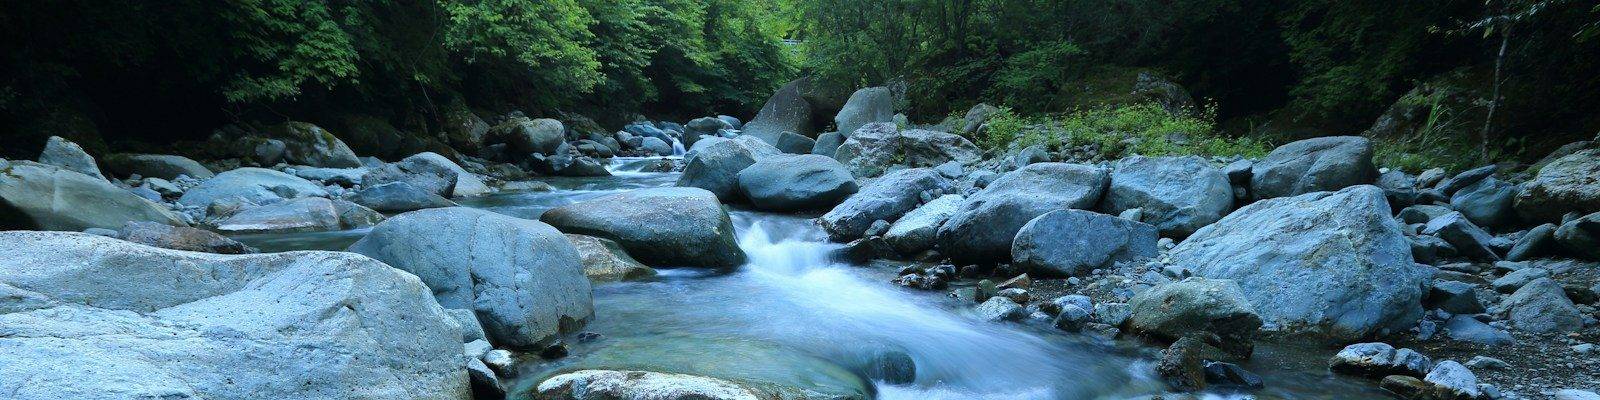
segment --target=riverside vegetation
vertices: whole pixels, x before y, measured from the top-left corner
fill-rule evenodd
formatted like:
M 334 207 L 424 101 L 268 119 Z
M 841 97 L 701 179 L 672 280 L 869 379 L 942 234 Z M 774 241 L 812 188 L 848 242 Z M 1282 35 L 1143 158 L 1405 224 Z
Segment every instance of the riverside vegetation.
M 233 2 L 0 4 L 6 48 L 0 117 L 0 390 L 7 398 L 608 399 L 938 399 L 1239 398 L 1596 399 L 1600 386 L 1600 146 L 1593 43 L 1600 10 L 1580 2 L 1519 0 L 1478 3 L 1159 2 L 604 0 L 529 1 Z

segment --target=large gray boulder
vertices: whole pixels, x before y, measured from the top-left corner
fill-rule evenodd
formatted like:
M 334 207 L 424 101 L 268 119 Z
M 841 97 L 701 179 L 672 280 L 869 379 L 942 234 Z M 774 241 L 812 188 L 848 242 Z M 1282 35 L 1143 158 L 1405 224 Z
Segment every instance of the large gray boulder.
M 1372 161 L 1373 149 L 1369 139 L 1353 136 L 1309 138 L 1277 147 L 1264 158 L 1253 165 L 1251 179 L 1251 192 L 1259 199 L 1293 196 L 1313 192 L 1338 190 L 1350 186 L 1370 183 L 1379 175 Z
M 875 180 L 818 219 L 819 225 L 836 241 L 846 241 L 861 237 L 875 221 L 881 220 L 893 222 L 920 205 L 923 193 L 932 192 L 941 194 L 950 190 L 951 183 L 931 168 L 915 168 L 893 172 Z
M 1107 213 L 1115 215 L 1136 208 L 1143 212 L 1141 221 L 1153 225 L 1165 236 L 1182 238 L 1191 235 L 1195 231 L 1220 219 L 1232 210 L 1233 202 L 1232 188 L 1226 175 L 1198 156 L 1150 158 L 1135 156 L 1117 161 L 1112 168 L 1110 185 L 1101 206 Z
M 343 200 L 330 200 L 325 198 L 309 197 L 288 200 L 268 205 L 246 208 L 216 223 L 214 228 L 221 232 L 233 234 L 268 233 L 317 232 L 359 228 L 373 225 L 382 220 L 382 215 L 365 207 Z
M 105 157 L 106 168 L 116 175 L 125 176 L 139 175 L 143 177 L 153 177 L 170 180 L 182 175 L 198 179 L 207 179 L 213 177 L 214 173 L 196 161 L 183 156 L 155 154 L 113 154 Z
M 1502 306 L 1508 317 L 1519 330 L 1537 333 L 1562 332 L 1572 332 L 1582 329 L 1584 324 L 1582 315 L 1575 307 L 1573 303 L 1564 293 L 1562 286 L 1549 278 L 1539 278 L 1522 286 L 1504 300 Z
M 789 154 L 811 154 L 816 145 L 816 140 L 801 134 L 790 132 L 785 132 L 780 135 L 775 147 L 784 153 Z
M 1004 175 L 967 199 L 958 211 L 941 226 L 938 232 L 938 249 L 956 262 L 973 264 L 1010 261 L 1014 236 L 1031 220 L 1050 211 L 1066 209 L 1087 209 L 1098 203 L 1108 185 L 1109 177 L 1107 171 L 1093 166 L 1062 163 L 1037 163 Z
M 732 222 L 726 210 L 712 193 L 699 188 L 654 188 L 634 190 L 558 207 L 545 212 L 539 219 L 565 232 L 606 238 L 617 242 L 633 257 L 652 266 L 701 267 L 732 269 L 744 263 L 745 255 L 735 240 Z
M 535 389 L 539 399 L 554 400 L 600 400 L 604 399 L 633 400 L 749 400 L 772 399 L 813 400 L 833 399 L 840 400 L 862 400 L 866 397 L 838 397 L 814 393 L 798 388 L 765 385 L 755 386 L 717 378 L 673 373 L 641 371 L 597 370 L 589 369 L 569 372 L 553 376 L 539 383 Z
M 883 234 L 884 241 L 901 254 L 912 255 L 934 248 L 939 227 L 958 211 L 965 199 L 962 195 L 948 194 L 928 202 L 905 214 L 895 221 L 887 232 Z
M 1316 332 L 1338 341 L 1356 340 L 1384 332 L 1395 332 L 1408 328 L 1421 318 L 1423 283 L 1431 273 L 1413 263 L 1410 246 L 1396 220 L 1392 218 L 1381 188 L 1361 184 L 1335 192 L 1321 192 L 1255 202 L 1202 229 L 1173 249 L 1171 255 L 1174 264 L 1193 268 L 1198 276 L 1235 280 L 1266 322 L 1288 330 Z
M 45 146 L 38 158 L 39 163 L 57 166 L 67 170 L 81 173 L 95 178 L 106 179 L 100 170 L 94 158 L 87 153 L 81 146 L 67 139 L 57 136 L 51 136 L 47 141 Z
M 1500 259 L 1491 246 L 1493 236 L 1467 219 L 1464 215 L 1458 212 L 1451 212 L 1431 220 L 1423 227 L 1422 234 L 1436 236 L 1447 242 L 1461 254 L 1472 259 L 1487 261 L 1496 261 Z
M 417 188 L 406 182 L 400 181 L 376 185 L 365 188 L 348 197 L 347 200 L 380 212 L 403 212 L 431 208 L 453 207 L 455 203 L 436 194 Z
M 890 91 L 887 87 L 870 87 L 856 90 L 850 97 L 834 119 L 838 132 L 848 135 L 854 132 L 860 127 L 869 123 L 892 123 L 894 118 L 894 109 L 892 97 Z
M 1595 260 L 1600 260 L 1600 211 L 1564 223 L 1555 229 L 1552 235 L 1555 242 L 1571 254 L 1583 258 Z
M 100 177 L 94 177 L 55 166 L 28 161 L 11 161 L 0 159 L 0 228 L 80 231 L 89 228 L 117 229 L 129 221 L 150 221 L 170 225 L 185 226 L 183 219 L 163 206 L 140 197 L 132 192 L 117 187 Z
M 743 133 L 760 139 L 775 146 L 783 132 L 792 132 L 807 136 L 814 136 L 816 131 L 811 118 L 812 106 L 804 97 L 802 91 L 806 83 L 804 78 L 788 83 L 776 91 L 766 102 L 754 118 L 744 126 Z
M 859 188 L 850 172 L 836 160 L 826 156 L 807 154 L 760 159 L 737 174 L 740 191 L 756 209 L 775 211 L 789 211 L 827 209 L 834 206 L 856 192 Z
M 257 204 L 268 203 L 284 199 L 304 197 L 324 197 L 328 195 L 323 187 L 304 179 L 269 169 L 247 167 L 224 172 L 204 181 L 199 185 L 186 191 L 176 202 L 188 206 L 206 207 L 219 200 L 242 200 Z
M 340 168 L 354 168 L 363 166 L 352 149 L 335 135 L 313 124 L 304 122 L 287 122 L 270 128 L 266 132 L 270 138 L 282 141 L 285 145 L 284 159 L 290 163 L 317 167 Z
M 1217 335 L 1226 343 L 1240 344 L 1245 348 L 1262 325 L 1262 319 L 1235 282 L 1224 279 L 1210 279 L 1191 277 L 1179 282 L 1158 285 L 1136 295 L 1130 300 L 1131 312 L 1127 322 L 1129 329 L 1168 341 L 1174 341 L 1191 333 L 1205 332 Z
M 816 139 L 810 152 L 812 154 L 816 154 L 834 157 L 838 148 L 841 146 L 846 139 L 842 133 L 836 132 L 827 132 L 819 135 Z
M 1600 148 L 1580 151 L 1553 161 L 1540 170 L 1534 179 L 1526 183 L 1516 197 L 1515 208 L 1520 214 L 1536 221 L 1558 222 L 1565 213 L 1576 212 L 1582 214 L 1600 212 L 1600 179 L 1594 178 L 1600 175 Z
M 553 119 L 544 118 L 540 119 L 531 119 L 524 116 L 516 116 L 491 128 L 486 135 L 484 140 L 486 145 L 503 144 L 507 145 L 507 150 L 513 153 L 515 158 L 520 158 L 534 153 L 550 155 L 554 154 L 558 147 L 565 142 L 565 129 L 561 122 Z
M 738 189 L 738 173 L 756 162 L 749 149 L 734 140 L 719 138 L 706 138 L 699 141 L 686 157 L 685 168 L 676 185 L 682 187 L 693 187 L 708 190 L 724 201 L 734 201 L 742 196 Z
M 360 398 L 455 400 L 470 397 L 461 343 L 461 326 L 442 309 L 416 277 L 361 255 L 341 252 L 296 252 L 250 255 L 222 255 L 160 249 L 87 234 L 48 232 L 4 232 L 0 234 L 0 286 L 9 293 L 0 304 L 0 352 L 0 390 L 9 399 L 337 399 Z
M 423 152 L 408 157 L 396 163 L 399 168 L 407 172 L 417 174 L 429 174 L 452 177 L 454 184 L 450 191 L 441 195 L 457 198 L 487 194 L 492 191 L 486 183 L 476 174 L 469 172 L 454 162 L 439 154 L 431 152 Z
M 1460 212 L 1470 221 L 1479 226 L 1495 228 L 1505 226 L 1515 221 L 1516 216 L 1513 207 L 1514 201 L 1517 191 L 1516 185 L 1491 177 L 1486 177 L 1453 193 L 1450 199 L 1450 204 L 1452 208 Z
M 1155 227 L 1143 223 L 1088 211 L 1063 209 L 1048 212 L 1028 222 L 1016 233 L 1011 250 L 1012 264 L 1034 275 L 1062 277 L 1086 275 L 1094 269 L 1108 267 L 1114 263 L 1156 257 L 1158 237 Z
M 981 159 L 982 153 L 974 144 L 960 136 L 943 132 L 915 129 L 901 131 L 894 123 L 871 123 L 847 135 L 847 139 L 835 150 L 834 157 L 849 167 L 856 176 L 863 178 L 879 176 L 897 166 L 910 168 L 933 167 L 952 161 L 971 164 Z
M 367 235 L 348 249 L 417 275 L 432 291 L 439 304 L 446 308 L 474 310 L 489 336 L 497 345 L 534 349 L 553 342 L 559 334 L 577 331 L 594 315 L 590 282 L 585 276 L 577 251 L 560 232 L 546 224 L 484 211 L 459 207 L 417 211 L 396 216 L 378 225 Z
M 708 137 L 719 137 L 721 131 L 729 129 L 738 129 L 727 121 L 717 117 L 703 117 L 689 121 L 685 126 L 682 142 L 687 147 L 693 147 L 701 138 Z

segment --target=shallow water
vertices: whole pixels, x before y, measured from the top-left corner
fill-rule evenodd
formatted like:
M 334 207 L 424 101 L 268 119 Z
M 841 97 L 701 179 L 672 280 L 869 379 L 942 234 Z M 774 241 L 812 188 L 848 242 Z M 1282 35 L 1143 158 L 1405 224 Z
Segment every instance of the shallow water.
M 830 256 L 840 245 L 831 243 L 808 218 L 735 210 L 733 216 L 740 245 L 750 258 L 746 266 L 730 274 L 717 274 L 693 269 L 665 270 L 651 281 L 599 284 L 594 289 L 596 318 L 584 328 L 602 338 L 581 344 L 569 338 L 572 356 L 553 362 L 527 362 L 512 384 L 514 393 L 526 393 L 548 375 L 580 368 L 642 369 L 716 376 L 756 384 L 777 384 L 828 393 L 849 393 L 879 356 L 895 351 L 909 356 L 915 365 L 915 380 L 908 384 L 865 383 L 879 399 L 1113 399 L 1160 393 L 1163 386 L 1152 374 L 1153 352 L 1130 343 L 1108 343 L 1056 331 L 1043 324 L 988 323 L 977 319 L 970 308 L 939 292 L 909 291 L 888 283 L 894 271 L 851 265 Z M 1247 368 L 1264 376 L 1269 387 L 1257 397 L 1325 399 L 1386 398 L 1369 383 L 1331 376 L 1325 370 L 1326 349 L 1301 350 L 1263 345 Z M 614 164 L 612 178 L 546 178 L 558 191 L 496 194 L 461 201 L 462 205 L 535 220 L 543 210 L 630 189 L 673 185 L 679 174 L 640 172 L 631 168 L 649 160 L 627 158 Z M 310 249 L 339 250 L 359 239 L 368 229 L 333 232 L 239 236 L 240 240 L 267 251 Z M 1215 394 L 1207 398 L 1242 398 L 1238 395 Z

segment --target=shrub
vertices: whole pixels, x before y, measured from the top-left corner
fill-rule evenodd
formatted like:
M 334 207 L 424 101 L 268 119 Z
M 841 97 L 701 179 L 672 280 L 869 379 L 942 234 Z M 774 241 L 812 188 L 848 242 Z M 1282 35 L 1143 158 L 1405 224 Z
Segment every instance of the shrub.
M 1209 108 L 1179 114 L 1169 113 L 1156 104 L 1141 103 L 1131 105 L 1094 107 L 1081 109 L 1058 116 L 1022 116 L 1006 107 L 989 119 L 988 127 L 978 139 L 979 145 L 989 149 L 1007 149 L 1043 145 L 1056 149 L 1089 145 L 1097 146 L 1106 157 L 1117 157 L 1129 155 L 1162 156 L 1184 155 L 1260 157 L 1271 148 L 1259 139 L 1224 137 L 1216 133 L 1214 111 Z

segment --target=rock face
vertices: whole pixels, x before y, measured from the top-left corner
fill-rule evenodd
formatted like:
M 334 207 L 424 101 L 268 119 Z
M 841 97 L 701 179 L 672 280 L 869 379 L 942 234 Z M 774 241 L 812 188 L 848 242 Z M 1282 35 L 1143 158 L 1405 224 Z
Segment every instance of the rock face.
M 953 160 L 968 165 L 981 159 L 981 153 L 974 144 L 960 136 L 949 133 L 917 129 L 901 131 L 892 123 L 871 123 L 847 135 L 847 139 L 835 150 L 834 157 L 847 166 L 859 178 L 873 177 L 881 175 L 897 166 L 914 168 L 923 167 L 935 167 Z
M 1308 329 L 1338 340 L 1356 340 L 1387 330 L 1406 329 L 1421 317 L 1422 283 L 1430 274 L 1413 263 L 1410 246 L 1395 219 L 1391 217 L 1381 188 L 1363 185 L 1332 192 L 1322 192 L 1262 201 L 1241 208 L 1216 223 L 1205 227 L 1173 249 L 1171 256 L 1175 264 L 1192 267 L 1198 276 L 1235 280 L 1266 322 L 1288 329 Z
M 1195 332 L 1208 332 L 1223 338 L 1224 342 L 1249 342 L 1263 323 L 1260 317 L 1241 292 L 1239 286 L 1230 280 L 1195 278 L 1188 278 L 1183 281 L 1155 286 L 1133 297 L 1129 304 L 1133 309 L 1127 323 L 1130 329 L 1170 341 Z
M 0 390 L 17 400 L 79 398 L 251 399 L 268 398 L 324 399 L 371 398 L 455 400 L 470 396 L 463 363 L 460 328 L 415 277 L 363 256 L 340 252 L 297 252 L 255 255 L 219 255 L 159 249 L 86 234 L 43 232 L 0 232 L 0 285 L 14 293 L 0 308 L 0 348 L 8 361 L 0 364 Z
M 855 91 L 850 97 L 834 119 L 836 126 L 841 134 L 849 135 L 862 126 L 871 123 L 884 123 L 893 122 L 894 115 L 893 102 L 890 90 L 885 87 L 870 87 Z
M 256 250 L 237 241 L 208 231 L 187 227 L 176 226 L 144 221 L 132 221 L 123 226 L 116 237 L 123 240 L 144 245 L 168 249 L 223 254 L 237 254 L 254 253 Z
M 815 135 L 815 130 L 811 118 L 812 106 L 803 96 L 801 87 L 807 84 L 804 79 L 791 82 L 778 89 L 766 102 L 756 116 L 743 127 L 744 134 L 758 138 L 775 146 L 783 132 L 792 132 L 808 136 Z
M 590 281 L 584 276 L 578 252 L 559 231 L 542 223 L 468 208 L 444 208 L 418 211 L 399 215 L 374 227 L 371 233 L 351 246 L 348 251 L 363 254 L 416 275 L 429 287 L 440 304 L 446 308 L 473 309 L 492 341 L 503 346 L 533 348 L 553 341 L 557 334 L 576 331 L 593 316 Z
M 654 188 L 635 190 L 559 207 L 545 212 L 539 219 L 565 232 L 600 237 L 616 241 L 631 255 L 643 262 L 655 266 L 700 267 L 731 269 L 744 263 L 745 256 L 734 238 L 732 222 L 724 208 L 710 192 L 696 188 Z
M 403 212 L 429 208 L 452 207 L 455 203 L 436 194 L 417 188 L 406 182 L 391 182 L 368 187 L 350 196 L 348 200 L 377 211 L 386 212 Z
M 107 169 L 117 175 L 124 176 L 139 175 L 145 177 L 154 177 L 171 180 L 181 175 L 186 175 L 192 178 L 201 179 L 207 179 L 213 177 L 214 173 L 196 161 L 185 157 L 174 155 L 146 154 L 113 154 L 105 158 Z
M 808 154 L 760 159 L 737 174 L 740 191 L 758 209 L 776 211 L 788 211 L 822 209 L 830 208 L 856 192 L 859 188 L 850 173 L 837 161 L 826 156 Z
M 1509 318 L 1519 330 L 1539 333 L 1577 331 L 1583 327 L 1582 316 L 1563 292 L 1561 285 L 1548 278 L 1539 278 L 1523 286 L 1503 301 Z
M 896 171 L 877 179 L 819 218 L 818 222 L 834 241 L 846 241 L 861 237 L 876 220 L 895 221 L 918 207 L 923 193 L 928 192 L 942 193 L 950 190 L 951 183 L 931 168 L 915 168 Z
M 1048 212 L 1028 222 L 1016 233 L 1011 250 L 1013 265 L 1035 275 L 1046 276 L 1082 276 L 1097 268 L 1107 267 L 1116 262 L 1155 257 L 1157 253 L 1158 230 L 1148 224 L 1082 210 L 1058 210 Z
M 965 263 L 984 263 L 1010 260 L 1013 240 L 1019 230 L 1032 219 L 1051 211 L 1063 209 L 1084 209 L 1094 206 L 1100 199 L 1110 179 L 1106 170 L 1086 165 L 1059 163 L 1037 163 L 1001 176 L 982 190 L 968 198 L 958 211 L 941 226 L 938 232 L 938 248 L 955 261 Z
M 603 399 L 654 400 L 757 400 L 775 397 L 770 394 L 757 392 L 738 384 L 720 379 L 680 374 L 638 371 L 582 370 L 551 377 L 537 385 L 538 398 L 545 400 L 599 400 Z
M 1117 214 L 1130 209 L 1141 208 L 1143 215 L 1142 221 L 1153 225 L 1165 236 L 1184 238 L 1195 231 L 1220 219 L 1232 210 L 1233 202 L 1232 188 L 1226 175 L 1198 156 L 1149 158 L 1136 156 L 1116 161 L 1111 173 L 1111 183 L 1101 206 L 1110 214 Z
M 616 242 L 606 239 L 583 235 L 571 234 L 565 234 L 566 238 L 572 244 L 579 254 L 584 273 L 590 280 L 596 282 L 634 280 L 654 276 L 656 271 L 635 260 L 624 251 Z
M 520 158 L 533 153 L 550 155 L 565 141 L 564 127 L 561 122 L 553 119 L 532 119 L 522 116 L 517 116 L 491 128 L 485 137 L 485 144 L 507 144 L 507 150 L 513 153 L 515 158 Z
M 217 223 L 216 230 L 234 234 L 308 232 L 329 231 L 369 226 L 382 220 L 382 216 L 371 210 L 347 201 L 310 197 L 289 200 L 269 205 L 247 208 Z
M 0 159 L 0 227 L 11 229 L 30 229 L 80 231 L 87 228 L 117 229 L 129 221 L 150 221 L 169 225 L 186 226 L 181 218 L 164 207 L 115 186 L 102 178 L 93 177 L 58 167 L 29 161 L 9 161 Z
M 915 209 L 899 218 L 883 236 L 885 242 L 900 253 L 909 255 L 932 249 L 936 243 L 938 228 L 956 212 L 966 198 L 954 194 L 942 196 Z
M 237 199 L 259 204 L 290 198 L 309 197 L 323 197 L 328 195 L 323 187 L 307 180 L 269 169 L 257 168 L 240 168 L 224 172 L 187 191 L 176 201 L 180 204 L 190 206 L 206 207 L 219 200 Z
M 107 179 L 100 170 L 94 158 L 85 151 L 78 144 L 58 136 L 51 136 L 47 141 L 45 146 L 38 159 L 40 163 L 59 167 L 66 170 L 77 172 L 100 179 Z
M 271 138 L 283 141 L 285 145 L 284 159 L 290 163 L 318 167 L 341 168 L 354 168 L 362 165 L 354 152 L 342 141 L 331 133 L 313 124 L 302 122 L 289 122 L 270 128 L 267 132 Z
M 1516 210 L 1522 215 L 1537 221 L 1555 222 L 1560 220 L 1562 215 L 1569 212 L 1577 212 L 1581 214 L 1600 212 L 1600 179 L 1594 178 L 1600 175 L 1600 148 L 1581 151 L 1558 159 L 1543 167 L 1534 179 L 1526 183 L 1517 195 L 1514 205 Z
M 1364 137 L 1340 136 L 1314 138 L 1293 142 L 1277 148 L 1252 166 L 1251 187 L 1252 193 L 1259 199 L 1293 196 L 1312 192 L 1338 190 L 1343 188 L 1372 182 L 1378 174 L 1371 160 L 1373 151 L 1370 141 Z
M 724 201 L 734 201 L 742 195 L 738 189 L 738 173 L 756 162 L 754 157 L 746 147 L 733 140 L 717 138 L 705 138 L 698 143 L 686 158 L 685 168 L 677 183 L 681 187 L 693 187 L 708 190 Z

